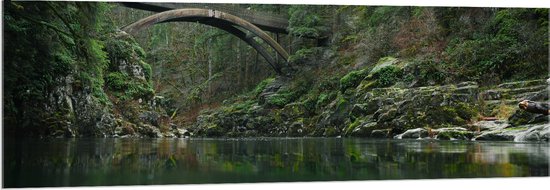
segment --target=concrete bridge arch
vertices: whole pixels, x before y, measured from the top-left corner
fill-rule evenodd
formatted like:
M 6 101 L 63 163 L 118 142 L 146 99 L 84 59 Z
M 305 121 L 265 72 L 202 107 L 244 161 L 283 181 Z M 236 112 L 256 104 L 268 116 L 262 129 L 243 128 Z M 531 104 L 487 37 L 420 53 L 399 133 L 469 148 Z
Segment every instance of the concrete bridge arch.
M 283 74 L 283 68 L 288 66 L 288 54 L 283 47 L 262 30 L 251 23 L 234 15 L 219 11 L 210 9 L 190 8 L 183 9 L 177 9 L 160 12 L 142 19 L 122 28 L 122 30 L 130 34 L 135 34 L 141 30 L 149 27 L 155 24 L 169 22 L 196 22 L 218 28 L 234 35 L 248 44 L 258 52 L 270 65 L 279 75 Z M 284 61 L 282 63 L 277 61 L 273 56 L 269 54 L 265 47 L 255 40 L 254 37 L 258 37 L 277 53 Z M 245 31 L 251 32 L 248 35 Z

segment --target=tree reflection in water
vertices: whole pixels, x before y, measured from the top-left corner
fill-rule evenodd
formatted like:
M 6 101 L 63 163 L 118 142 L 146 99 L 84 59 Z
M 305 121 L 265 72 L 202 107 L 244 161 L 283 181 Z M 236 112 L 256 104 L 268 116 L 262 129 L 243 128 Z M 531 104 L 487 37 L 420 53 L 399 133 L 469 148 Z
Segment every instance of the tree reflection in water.
M 536 176 L 548 176 L 549 145 L 545 143 L 531 144 L 522 143 L 492 142 L 379 140 L 327 138 L 265 138 L 241 139 L 104 139 L 63 139 L 6 141 L 4 162 L 5 172 L 4 178 L 5 187 L 64 186 L 168 184 L 298 181 L 398 179 L 416 179 L 439 178 Z

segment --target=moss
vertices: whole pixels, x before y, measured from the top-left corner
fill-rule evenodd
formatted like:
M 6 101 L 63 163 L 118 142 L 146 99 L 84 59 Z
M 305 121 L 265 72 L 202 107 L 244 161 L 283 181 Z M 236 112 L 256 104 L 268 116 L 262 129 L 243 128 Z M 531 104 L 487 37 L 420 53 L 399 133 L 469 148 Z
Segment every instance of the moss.
M 247 101 L 240 103 L 237 104 L 233 107 L 237 110 L 247 110 L 251 108 L 256 102 L 255 101 L 250 100 L 248 101 Z
M 321 91 L 333 91 L 338 89 L 339 82 L 340 78 L 335 76 L 334 76 L 327 79 L 322 80 L 318 85 L 318 90 Z
M 282 114 L 282 110 L 278 109 L 274 110 L 273 110 L 271 117 L 273 118 L 274 123 L 278 124 L 283 123 Z
M 353 34 L 349 34 L 343 37 L 340 41 L 340 43 L 344 44 L 349 43 L 357 43 L 357 42 L 359 38 L 359 36 L 355 33 Z
M 503 129 L 506 131 L 513 131 L 522 130 L 526 130 L 529 128 L 527 127 L 511 127 Z
M 305 49 L 300 49 L 294 54 L 290 56 L 289 57 L 289 62 L 291 62 L 293 63 L 302 61 L 310 57 L 316 52 L 315 49 L 311 48 L 303 48 Z
M 399 68 L 395 66 L 386 66 L 388 67 L 384 67 L 372 74 L 372 77 L 376 79 L 376 86 L 379 87 L 387 87 L 392 85 L 396 83 L 402 76 L 402 69 Z
M 310 90 L 311 83 L 312 82 L 306 79 L 298 79 L 296 80 L 291 82 L 291 83 L 286 89 L 282 89 L 277 92 L 277 93 L 267 97 L 266 100 L 266 104 L 276 106 L 280 108 L 292 102 L 297 100 Z
M 112 90 L 125 90 L 127 87 L 127 82 L 126 82 L 129 76 L 127 74 L 119 72 L 112 72 L 107 75 L 106 80 L 107 87 Z
M 140 61 L 141 65 L 141 66 L 143 69 L 143 70 L 145 77 L 146 80 L 151 81 L 152 77 L 152 67 L 150 65 L 143 61 Z
M 454 107 L 448 106 L 440 106 L 436 107 L 433 107 L 426 112 L 426 117 L 423 121 L 424 125 L 429 126 L 438 126 L 438 128 L 447 124 L 461 125 L 466 124 L 464 120 L 465 119 L 460 118 L 457 113 Z
M 317 101 L 317 97 L 311 97 L 305 100 L 306 101 L 301 102 L 304 106 L 305 109 L 307 113 L 314 113 L 316 111 Z
M 466 131 L 443 131 L 437 134 L 437 138 L 443 140 L 457 139 L 464 140 L 468 140 L 472 138 L 474 136 L 472 132 Z
M 149 100 L 153 98 L 155 93 L 151 86 L 149 84 L 142 81 L 132 81 L 128 83 L 128 87 L 126 91 L 126 98 L 130 98 L 137 99 L 142 98 L 146 100 Z
M 496 116 L 498 119 L 505 120 L 507 119 L 514 114 L 517 108 L 515 107 L 517 106 L 507 105 L 503 103 L 502 103 L 492 111 L 492 114 Z
M 286 121 L 291 120 L 292 120 L 295 118 L 304 117 L 306 114 L 307 110 L 306 106 L 302 103 L 293 103 L 286 105 L 282 110 L 281 108 L 282 119 Z
M 345 92 L 346 89 L 355 87 L 366 77 L 366 73 L 365 70 L 359 70 L 355 71 L 352 71 L 350 72 L 340 79 L 340 88 L 341 92 Z
M 85 72 L 79 74 L 81 83 L 82 81 L 83 86 L 87 86 L 91 88 L 92 95 L 98 102 L 104 105 L 108 105 L 112 103 L 108 100 L 107 96 L 103 90 L 104 81 L 103 78 L 99 78 L 94 76 L 90 76 L 90 74 L 89 74 Z
M 355 128 L 357 128 L 363 121 L 364 120 L 359 118 L 355 120 L 355 121 L 348 125 L 344 133 L 344 135 L 348 136 L 351 135 L 351 134 Z
M 282 93 L 276 94 L 268 97 L 267 99 L 267 103 L 270 105 L 273 105 L 279 107 L 284 107 L 284 106 L 292 101 L 292 93 L 288 92 L 284 92 Z
M 212 123 L 207 126 L 205 130 L 205 135 L 209 137 L 219 137 L 224 135 L 224 131 L 223 128 L 222 128 L 216 124 Z
M 145 52 L 138 43 L 136 43 L 132 38 L 131 40 L 132 44 L 131 42 L 132 49 L 140 58 L 144 59 L 146 58 L 146 54 Z
M 317 100 L 316 105 L 318 108 L 326 105 L 336 97 L 335 93 L 325 94 L 327 93 L 322 93 L 318 96 Z
M 124 73 L 118 72 L 112 72 L 107 75 L 106 80 L 107 87 L 114 92 L 114 95 L 118 98 L 122 100 L 138 99 L 141 98 L 147 100 L 153 99 L 155 93 L 151 86 L 148 82 L 140 80 L 136 80 Z
M 373 80 L 363 80 L 359 86 L 358 87 L 358 91 L 361 92 L 365 92 L 371 89 L 376 87 L 377 82 Z
M 513 126 L 518 126 L 522 125 L 529 124 L 531 120 L 533 120 L 536 116 L 536 114 L 530 113 L 523 110 L 517 109 L 514 114 L 511 115 L 508 119 L 509 123 Z
M 262 81 L 254 88 L 253 92 L 254 96 L 258 96 L 261 92 L 263 92 L 264 89 L 276 79 L 274 78 L 267 78 Z
M 246 111 L 250 110 L 253 105 L 256 104 L 256 101 L 250 100 L 246 100 L 248 101 L 236 102 L 234 103 L 229 106 L 226 106 L 222 108 L 223 111 L 227 113 L 242 111 Z
M 460 102 L 455 106 L 455 110 L 458 116 L 463 119 L 469 121 L 474 121 L 479 114 L 479 112 L 480 112 L 478 107 L 474 105 L 473 107 L 472 105 L 465 103 Z
M 338 97 L 337 108 L 341 108 L 346 106 L 348 103 L 348 99 L 347 101 L 344 97 L 340 96 Z

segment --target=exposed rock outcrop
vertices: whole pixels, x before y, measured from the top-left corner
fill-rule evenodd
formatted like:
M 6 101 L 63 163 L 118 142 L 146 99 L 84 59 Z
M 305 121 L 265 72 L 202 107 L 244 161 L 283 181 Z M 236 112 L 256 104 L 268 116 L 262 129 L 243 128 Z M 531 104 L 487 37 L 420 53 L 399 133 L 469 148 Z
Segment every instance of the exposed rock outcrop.
M 191 129 L 198 136 L 233 136 L 245 136 L 250 133 L 260 136 L 318 136 L 333 137 L 342 136 L 372 138 L 426 138 L 446 140 L 545 140 L 547 136 L 546 128 L 538 126 L 544 122 L 548 122 L 548 118 L 520 110 L 516 103 L 525 98 L 540 101 L 548 101 L 548 89 L 544 80 L 521 81 L 501 84 L 496 86 L 480 88 L 476 82 L 464 82 L 456 84 L 433 86 L 425 86 L 410 88 L 399 82 L 381 82 L 381 80 L 393 80 L 394 78 L 379 78 L 388 76 L 399 78 L 400 69 L 407 70 L 408 64 L 393 58 L 386 58 L 369 68 L 352 72 L 342 78 L 336 88 L 333 82 L 323 82 L 314 87 L 309 86 L 309 92 L 292 92 L 297 89 L 291 80 L 274 79 L 257 97 L 246 100 L 228 101 L 222 108 L 202 113 Z M 483 121 L 484 116 L 496 117 L 496 121 Z M 383 71 L 388 72 L 383 75 L 376 74 Z

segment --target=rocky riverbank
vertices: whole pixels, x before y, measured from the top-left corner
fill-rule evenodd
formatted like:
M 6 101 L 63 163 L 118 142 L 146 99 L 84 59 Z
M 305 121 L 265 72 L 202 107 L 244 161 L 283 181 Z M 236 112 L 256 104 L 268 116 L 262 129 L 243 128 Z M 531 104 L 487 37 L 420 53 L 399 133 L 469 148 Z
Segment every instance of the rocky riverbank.
M 151 66 L 144 61 L 145 53 L 132 37 L 123 32 L 109 34 L 101 51 L 105 55 L 104 66 L 87 69 L 94 71 L 93 76 L 88 73 L 79 72 L 75 69 L 69 70 L 64 74 L 56 74 L 55 83 L 51 88 L 44 89 L 44 99 L 39 95 L 32 96 L 26 101 L 20 101 L 15 98 L 9 99 L 4 103 L 15 104 L 15 111 L 9 110 L 5 112 L 4 119 L 5 133 L 10 137 L 66 138 L 77 137 L 182 137 L 189 134 L 184 130 L 180 129 L 172 123 L 165 110 L 159 105 L 163 103 L 162 97 L 156 96 L 151 83 Z
M 197 119 L 197 123 L 187 128 L 194 136 L 211 137 L 291 136 L 344 137 L 414 139 L 431 138 L 445 140 L 494 140 L 517 141 L 548 141 L 550 133 L 549 117 L 525 112 L 516 105 L 522 100 L 548 101 L 548 85 L 544 79 L 503 83 L 496 86 L 480 86 L 474 82 L 462 82 L 457 84 L 426 86 L 416 86 L 399 81 L 410 69 L 407 63 L 394 58 L 384 58 L 377 63 L 362 70 L 350 72 L 338 80 L 311 83 L 283 78 L 268 79 L 260 84 L 253 92 L 227 102 L 221 108 L 203 112 Z

